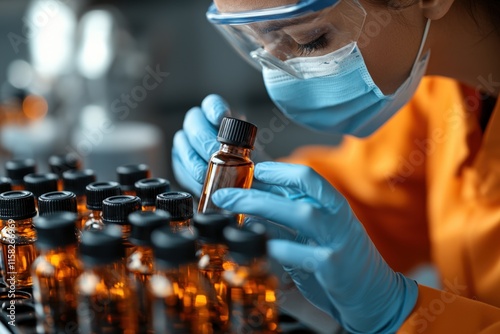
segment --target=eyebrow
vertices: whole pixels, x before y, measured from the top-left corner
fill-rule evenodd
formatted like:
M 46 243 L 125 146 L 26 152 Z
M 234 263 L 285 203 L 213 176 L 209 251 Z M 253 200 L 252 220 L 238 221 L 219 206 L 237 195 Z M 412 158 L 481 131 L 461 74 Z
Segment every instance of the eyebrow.
M 283 28 L 294 25 L 297 25 L 310 21 L 318 16 L 319 15 L 310 16 L 312 15 L 308 15 L 305 17 L 303 17 L 292 19 L 279 20 L 279 22 L 275 22 L 267 24 L 262 27 L 258 29 L 260 33 L 265 34 L 283 29 Z

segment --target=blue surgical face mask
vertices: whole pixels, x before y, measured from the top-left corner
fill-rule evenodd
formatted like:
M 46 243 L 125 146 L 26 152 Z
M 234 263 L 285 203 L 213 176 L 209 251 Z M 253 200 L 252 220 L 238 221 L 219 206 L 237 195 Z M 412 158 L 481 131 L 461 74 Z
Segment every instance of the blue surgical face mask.
M 398 89 L 395 93 L 386 96 L 376 85 L 368 71 L 365 62 L 357 45 L 349 56 L 344 58 L 339 62 L 335 60 L 337 53 L 343 52 L 342 48 L 328 55 L 317 57 L 306 57 L 289 60 L 289 65 L 303 73 L 306 79 L 298 79 L 279 69 L 263 68 L 264 81 L 268 92 L 272 100 L 284 114 L 297 123 L 317 131 L 335 134 L 347 134 L 359 137 L 369 136 L 379 128 L 411 99 L 425 73 L 430 55 L 430 51 L 422 57 L 422 52 L 430 26 L 430 20 L 428 20 L 417 57 L 409 77 Z

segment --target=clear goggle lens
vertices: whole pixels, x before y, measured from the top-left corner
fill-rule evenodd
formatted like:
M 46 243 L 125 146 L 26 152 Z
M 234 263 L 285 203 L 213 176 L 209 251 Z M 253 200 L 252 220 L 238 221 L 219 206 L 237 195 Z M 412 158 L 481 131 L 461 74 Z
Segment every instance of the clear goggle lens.
M 299 65 L 301 57 L 320 57 L 336 51 L 335 58 L 337 62 L 351 54 L 360 36 L 366 16 L 366 12 L 357 0 L 315 0 L 308 1 L 300 1 L 296 4 L 279 7 L 256 9 L 252 11 L 233 13 L 219 13 L 217 18 L 216 10 L 213 5 L 207 14 L 208 18 L 243 57 L 258 69 L 265 67 L 273 69 L 280 69 L 298 78 L 303 78 Z M 317 5 L 307 10 L 306 5 Z

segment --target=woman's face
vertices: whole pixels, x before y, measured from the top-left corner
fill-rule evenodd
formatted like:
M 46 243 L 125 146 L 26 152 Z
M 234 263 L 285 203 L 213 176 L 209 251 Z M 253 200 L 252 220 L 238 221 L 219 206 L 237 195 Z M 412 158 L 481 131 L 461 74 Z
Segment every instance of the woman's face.
M 329 53 L 343 46 L 344 41 L 338 42 L 339 33 L 348 41 L 351 37 L 359 35 L 358 44 L 371 75 L 376 83 L 384 93 L 389 94 L 394 92 L 408 76 L 417 55 L 423 33 L 426 20 L 418 4 L 399 10 L 395 10 L 379 4 L 375 5 L 374 1 L 364 0 L 359 1 L 367 14 L 363 25 L 359 24 L 352 0 L 342 0 L 331 10 L 324 10 L 322 18 L 311 14 L 311 21 L 301 22 L 282 29 L 275 34 L 282 40 L 286 39 L 287 43 L 280 42 L 280 48 L 287 47 L 287 54 L 294 53 L 293 57 L 304 56 L 317 56 Z M 236 12 L 268 8 L 297 3 L 297 0 L 214 0 L 220 12 Z M 271 50 L 271 45 L 276 45 L 276 39 L 270 33 L 260 38 L 268 51 L 275 54 L 279 58 L 283 58 L 278 51 Z M 251 30 L 258 31 L 263 31 L 262 27 L 254 26 Z M 315 48 L 308 47 L 304 49 L 304 45 L 311 45 Z M 333 32 L 336 28 L 339 32 Z

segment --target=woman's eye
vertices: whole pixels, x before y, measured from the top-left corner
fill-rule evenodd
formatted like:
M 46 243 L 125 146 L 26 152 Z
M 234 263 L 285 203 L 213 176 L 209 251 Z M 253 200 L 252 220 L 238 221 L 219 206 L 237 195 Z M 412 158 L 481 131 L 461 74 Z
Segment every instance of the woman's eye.
M 320 50 L 324 48 L 328 45 L 328 40 L 327 42 L 326 34 L 324 34 L 320 36 L 320 37 L 313 41 L 306 44 L 297 44 L 297 48 L 300 55 L 301 56 L 305 56 L 309 55 L 314 52 Z

